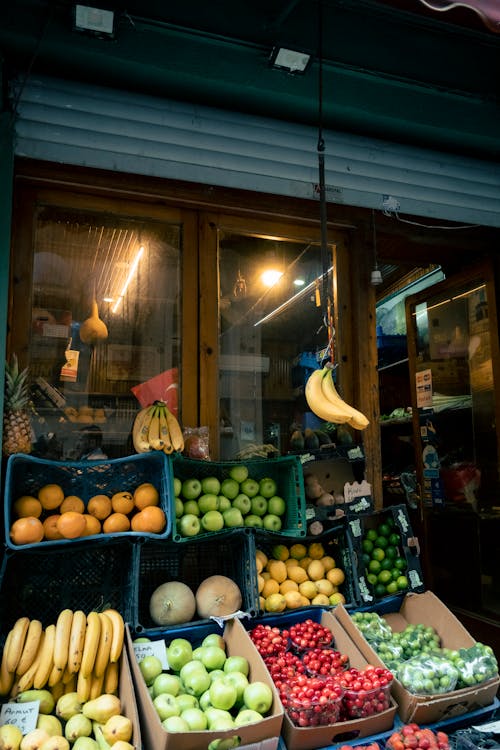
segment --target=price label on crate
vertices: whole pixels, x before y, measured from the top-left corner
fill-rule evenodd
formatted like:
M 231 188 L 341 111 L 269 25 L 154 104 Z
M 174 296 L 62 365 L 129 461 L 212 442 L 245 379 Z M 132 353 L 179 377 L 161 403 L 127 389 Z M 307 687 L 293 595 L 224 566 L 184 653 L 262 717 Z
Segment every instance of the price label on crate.
M 168 669 L 168 662 L 166 652 L 165 641 L 161 640 L 142 642 L 134 642 L 133 645 L 135 656 L 138 663 L 140 663 L 146 656 L 155 656 L 160 660 L 163 669 Z
M 39 711 L 40 701 L 31 701 L 24 703 L 14 703 L 14 702 L 3 704 L 0 710 L 0 725 L 11 724 L 19 728 L 24 736 L 36 728 L 38 719 Z

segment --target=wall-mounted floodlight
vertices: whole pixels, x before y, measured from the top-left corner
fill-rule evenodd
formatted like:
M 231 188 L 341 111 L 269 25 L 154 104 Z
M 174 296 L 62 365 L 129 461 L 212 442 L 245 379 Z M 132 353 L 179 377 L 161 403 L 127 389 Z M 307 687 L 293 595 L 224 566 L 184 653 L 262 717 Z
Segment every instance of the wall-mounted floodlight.
M 74 30 L 105 38 L 110 38 L 114 37 L 115 13 L 111 11 L 84 5 L 76 4 L 74 7 Z
M 310 64 L 312 57 L 310 54 L 300 51 L 293 50 L 283 47 L 275 47 L 272 52 L 270 58 L 270 65 L 275 68 L 296 74 L 304 74 Z

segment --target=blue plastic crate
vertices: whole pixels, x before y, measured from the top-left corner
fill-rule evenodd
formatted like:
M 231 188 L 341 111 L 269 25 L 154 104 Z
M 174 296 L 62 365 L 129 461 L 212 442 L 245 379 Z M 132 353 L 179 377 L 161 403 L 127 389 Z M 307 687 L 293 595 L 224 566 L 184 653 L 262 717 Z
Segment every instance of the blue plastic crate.
M 228 477 L 231 467 L 243 464 L 247 466 L 250 477 L 258 481 L 266 477 L 274 479 L 277 485 L 277 494 L 286 501 L 286 511 L 282 519 L 282 527 L 278 534 L 282 536 L 300 537 L 306 535 L 305 496 L 302 467 L 299 458 L 291 455 L 272 459 L 253 459 L 245 461 L 215 462 L 187 458 L 176 453 L 171 459 L 171 466 L 172 478 L 176 477 L 181 481 L 192 478 L 202 479 L 213 476 L 222 481 Z M 182 535 L 179 526 L 179 520 L 175 516 L 175 504 L 174 491 L 172 486 L 172 534 L 174 542 L 184 542 L 194 539 Z M 214 535 L 220 536 L 233 530 L 234 528 L 224 528 L 216 532 L 206 532 L 202 530 L 196 535 L 197 539 L 210 537 Z
M 112 538 L 120 537 L 165 539 L 169 536 L 171 529 L 171 485 L 167 456 L 160 450 L 118 459 L 75 462 L 57 462 L 22 454 L 11 455 L 7 464 L 4 507 L 5 535 L 7 546 L 12 549 L 23 550 L 39 546 L 50 547 L 73 544 L 76 540 L 44 540 L 37 544 L 15 545 L 9 535 L 10 526 L 15 519 L 13 515 L 13 504 L 17 498 L 23 495 L 37 496 L 38 490 L 47 483 L 54 483 L 60 485 L 66 496 L 75 495 L 81 498 L 86 506 L 91 497 L 98 494 L 103 494 L 111 497 L 115 492 L 126 491 L 133 492 L 138 485 L 150 481 L 159 492 L 160 506 L 164 511 L 166 519 L 166 528 L 159 534 L 131 531 L 108 534 L 102 533 L 82 538 L 86 541 L 102 541 Z
M 166 631 L 173 627 L 157 626 L 151 618 L 149 610 L 149 600 L 154 590 L 163 583 L 174 580 L 181 581 L 190 587 L 194 594 L 201 581 L 212 575 L 224 575 L 233 580 L 239 586 L 242 596 L 241 610 L 253 617 L 258 613 L 258 599 L 255 566 L 255 549 L 253 535 L 246 529 L 237 529 L 221 537 L 213 535 L 208 539 L 190 541 L 182 545 L 171 542 L 159 542 L 147 541 L 139 546 L 136 585 L 137 592 L 132 627 L 136 634 L 146 630 L 153 633 Z M 189 628 L 209 621 L 197 619 L 196 613 L 193 620 L 186 624 Z

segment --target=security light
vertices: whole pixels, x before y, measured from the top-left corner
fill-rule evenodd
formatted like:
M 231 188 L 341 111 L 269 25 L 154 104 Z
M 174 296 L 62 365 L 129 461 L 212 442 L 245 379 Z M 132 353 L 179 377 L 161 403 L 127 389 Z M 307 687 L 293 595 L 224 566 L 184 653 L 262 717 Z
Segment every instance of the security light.
M 272 67 L 296 74 L 304 74 L 311 61 L 312 57 L 309 53 L 293 50 L 283 47 L 275 47 L 272 52 L 270 58 L 270 63 Z

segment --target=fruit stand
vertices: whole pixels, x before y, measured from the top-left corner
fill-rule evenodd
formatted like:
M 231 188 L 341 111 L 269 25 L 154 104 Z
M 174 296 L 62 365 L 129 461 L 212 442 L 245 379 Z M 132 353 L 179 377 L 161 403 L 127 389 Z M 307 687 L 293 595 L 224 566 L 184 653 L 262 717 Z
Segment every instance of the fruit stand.
M 0 696 L 0 746 L 14 750 L 170 750 L 221 750 L 237 746 L 254 750 L 309 750 L 357 746 L 374 750 L 449 750 L 452 733 L 489 719 L 498 711 L 498 664 L 489 645 L 477 643 L 440 600 L 424 586 L 418 547 L 404 505 L 366 513 L 346 512 L 319 535 L 308 535 L 303 473 L 297 456 L 240 462 L 210 462 L 152 450 L 115 460 L 60 464 L 17 453 L 9 458 L 5 498 L 5 554 L 0 573 Z M 161 510 L 162 524 L 137 526 L 135 518 L 149 509 Z M 98 525 L 60 524 L 65 513 L 91 517 Z M 17 533 L 17 521 L 35 518 L 34 530 Z M 119 529 L 105 524 L 113 514 L 127 519 Z

